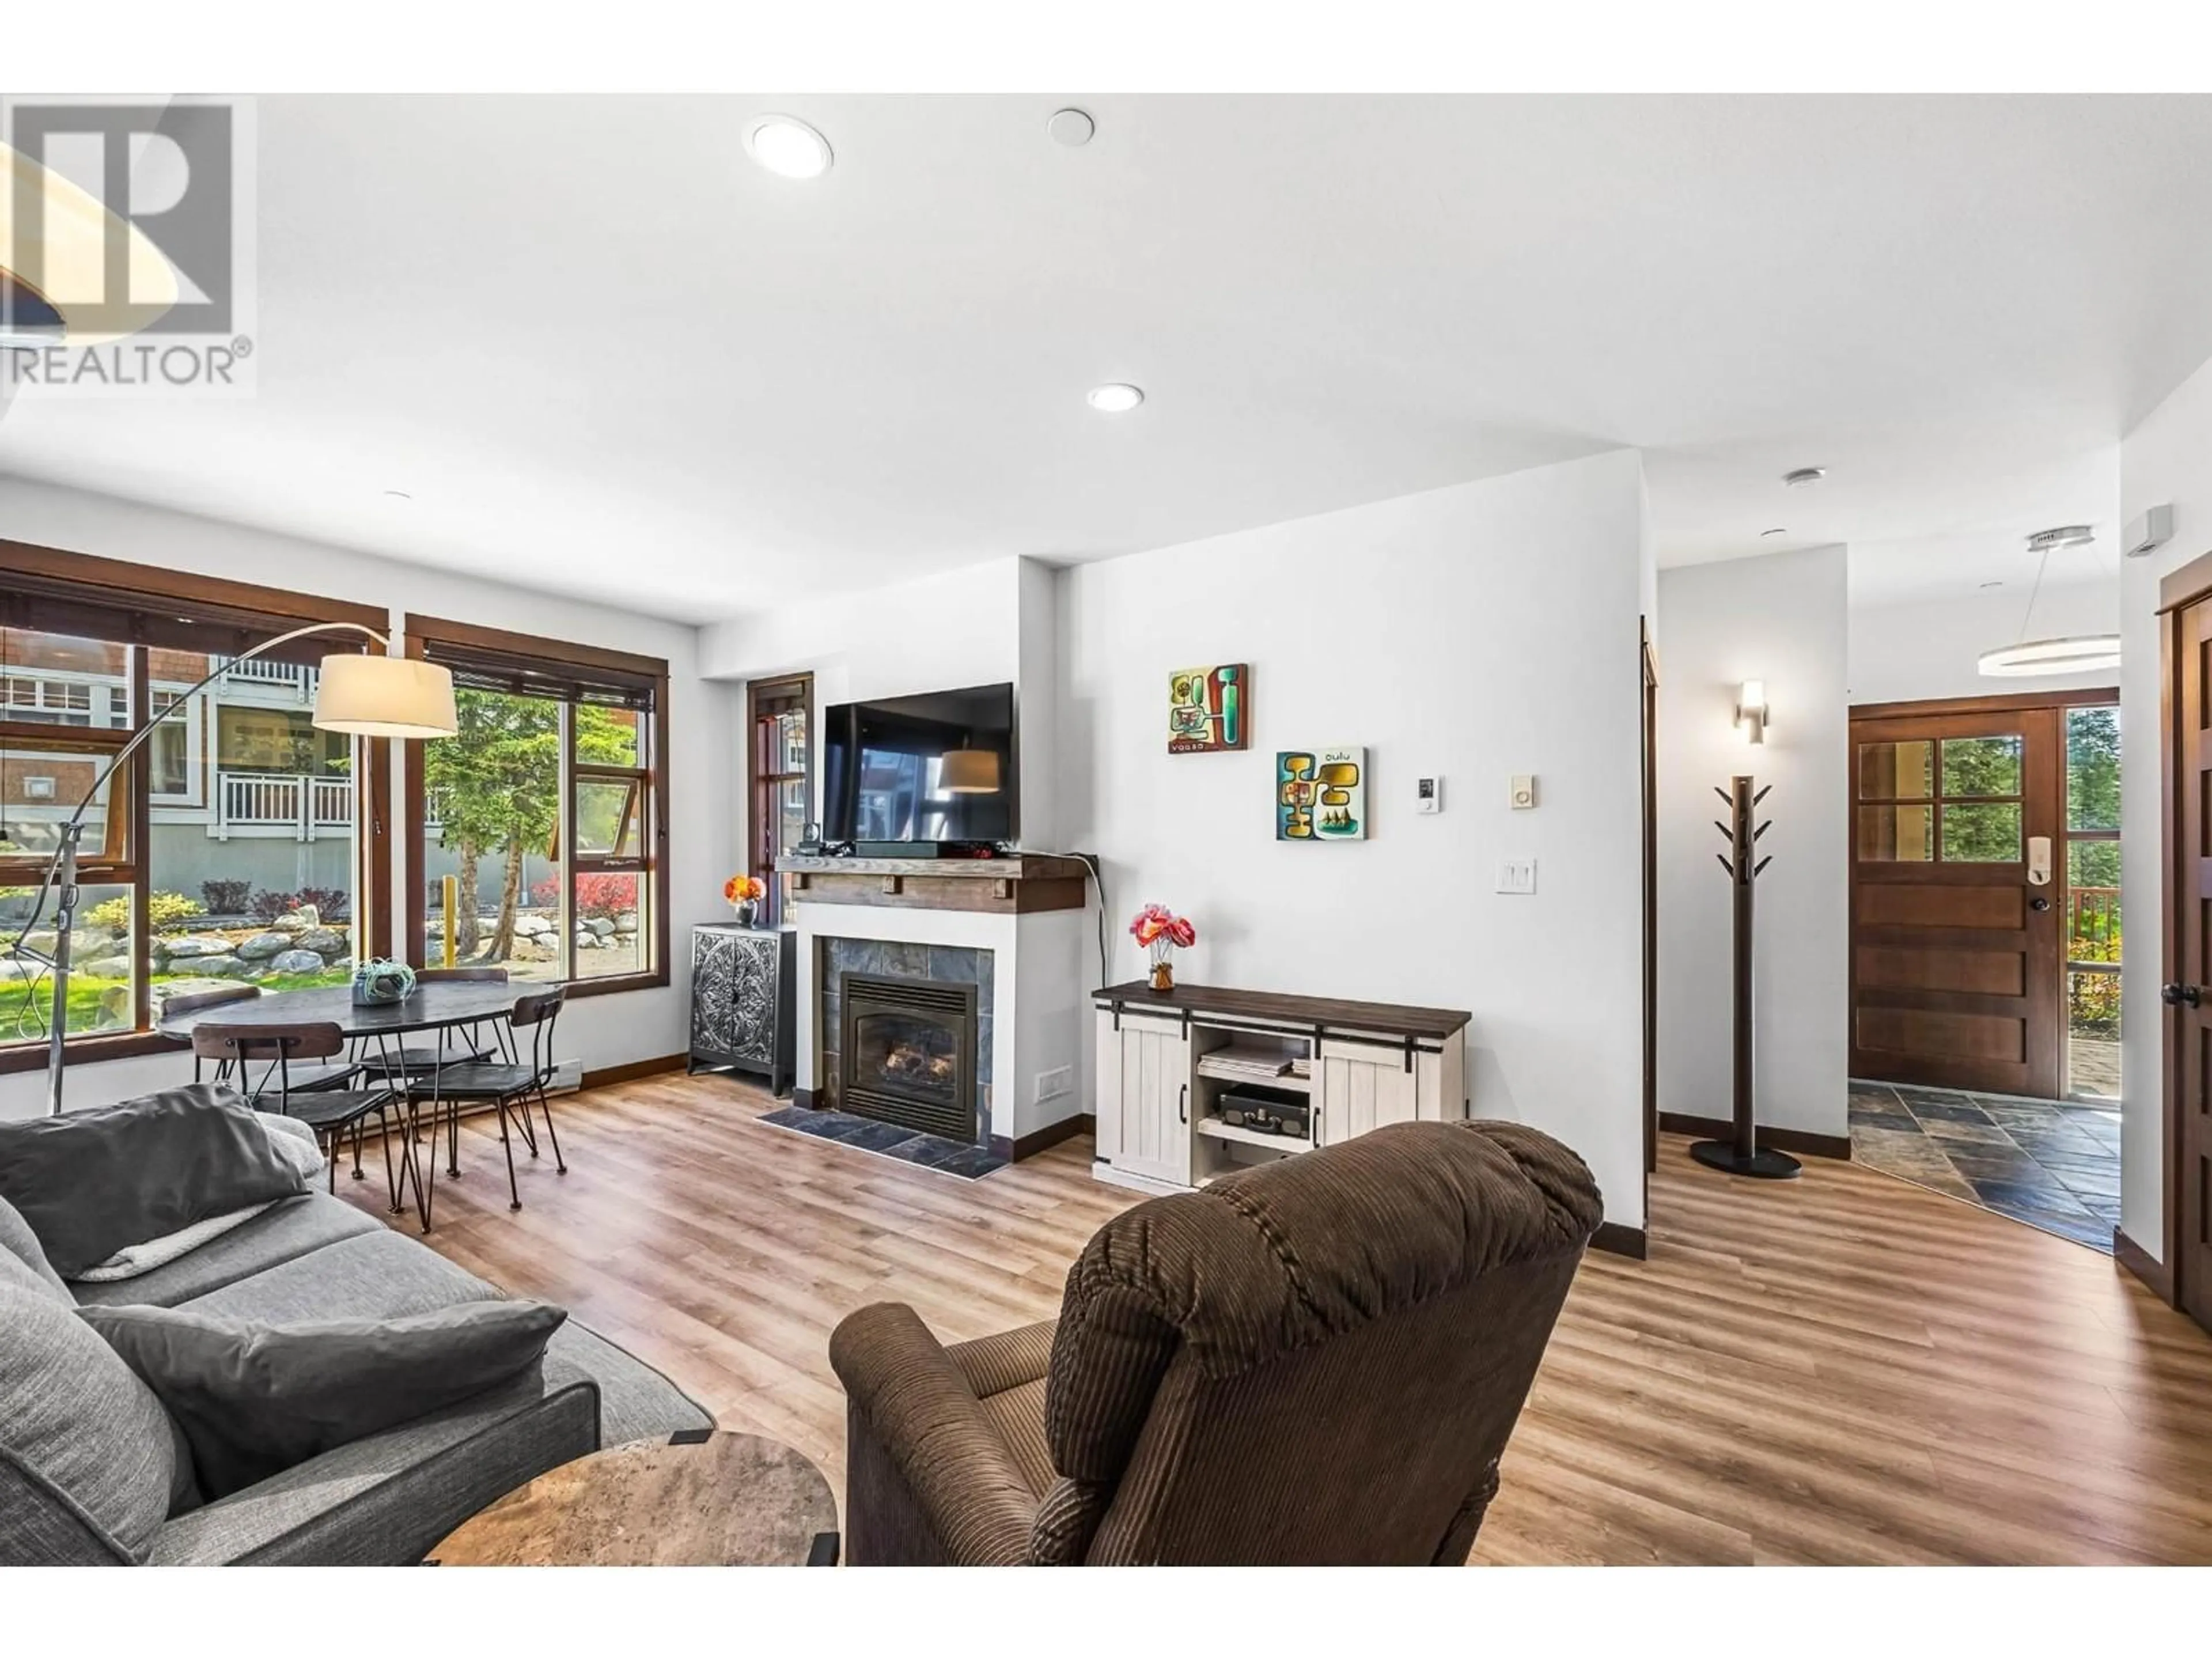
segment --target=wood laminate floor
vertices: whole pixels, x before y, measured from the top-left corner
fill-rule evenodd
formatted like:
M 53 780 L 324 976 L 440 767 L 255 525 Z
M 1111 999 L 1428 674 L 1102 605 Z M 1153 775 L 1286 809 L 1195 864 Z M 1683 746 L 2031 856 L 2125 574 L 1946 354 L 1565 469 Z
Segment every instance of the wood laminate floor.
M 2107 1260 L 1970 1205 L 1851 1165 L 1814 1158 L 1796 1182 L 1740 1182 L 1690 1163 L 1683 1139 L 1667 1137 L 1654 1182 L 1651 1260 L 1588 1257 L 1508 1454 L 1476 1562 L 1654 1563 L 2212 1562 L 2212 1340 Z M 842 1491 L 842 1395 L 825 1360 L 829 1331 L 846 1312 L 878 1299 L 909 1302 L 945 1340 L 963 1340 L 1056 1314 L 1065 1269 L 1093 1230 L 1134 1199 L 1089 1178 L 1090 1142 L 1079 1139 L 978 1181 L 960 1180 L 756 1122 L 775 1103 L 727 1078 L 644 1079 L 556 1102 L 568 1176 L 540 1162 L 522 1170 L 523 1211 L 510 1213 L 495 1129 L 479 1119 L 463 1131 L 463 1180 L 438 1179 L 436 1249 L 513 1291 L 550 1298 L 667 1372 L 731 1428 L 770 1435 L 803 1449 Z M 373 1179 L 340 1191 L 381 1216 Z

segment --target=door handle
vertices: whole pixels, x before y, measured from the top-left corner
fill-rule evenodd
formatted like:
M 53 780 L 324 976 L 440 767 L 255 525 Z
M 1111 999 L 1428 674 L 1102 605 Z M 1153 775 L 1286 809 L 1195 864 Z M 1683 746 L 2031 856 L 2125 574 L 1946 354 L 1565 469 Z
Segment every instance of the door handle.
M 2029 908 L 2032 911 L 2039 914 L 2050 910 L 2050 902 L 2046 897 L 2038 895 L 2032 897 L 2029 902 Z
M 1180 1088 L 1178 1107 L 1179 1121 L 1186 1125 L 1188 1121 L 1188 1085 L 1187 1083 Z
M 2049 884 L 2051 878 L 2052 838 L 2045 835 L 2028 837 L 2027 879 L 2029 884 L 2039 887 Z
M 2203 999 L 2202 988 L 2194 984 L 2171 983 L 2163 987 L 2160 994 L 2162 1002 L 2170 1006 L 2187 1006 L 2192 1007 L 2201 1007 Z

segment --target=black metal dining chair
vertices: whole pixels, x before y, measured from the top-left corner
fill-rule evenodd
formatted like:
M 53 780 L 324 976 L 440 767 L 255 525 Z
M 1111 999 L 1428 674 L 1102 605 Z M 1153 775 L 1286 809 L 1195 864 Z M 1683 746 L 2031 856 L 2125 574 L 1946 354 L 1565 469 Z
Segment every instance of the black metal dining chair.
M 536 1103 L 561 1176 L 567 1173 L 551 1117 L 546 1088 L 556 1071 L 555 1035 L 558 1017 L 565 1003 L 565 988 L 558 986 L 517 1000 L 500 1040 L 509 1058 L 445 1065 L 430 1078 L 411 1078 L 407 1085 L 410 1100 L 433 1102 L 433 1164 L 440 1112 L 446 1115 L 449 1145 L 449 1172 L 457 1167 L 458 1120 L 462 1104 L 491 1103 L 497 1109 L 510 1188 L 511 1210 L 520 1209 L 510 1135 L 510 1114 L 514 1114 L 531 1158 L 538 1156 L 536 1135 L 530 1120 L 531 1103 Z
M 280 1113 L 310 1126 L 323 1146 L 330 1170 L 330 1188 L 334 1194 L 337 1157 L 349 1130 L 351 1133 L 356 1180 L 366 1178 L 362 1162 L 363 1125 L 371 1112 L 378 1115 L 392 1211 L 401 1209 L 402 1183 L 392 1161 L 388 1109 L 400 1098 L 398 1091 L 384 1085 L 359 1090 L 295 1088 L 291 1075 L 294 1060 L 319 1060 L 343 1054 L 347 1042 L 339 1026 L 332 1022 L 253 1024 L 199 1024 L 191 1033 L 196 1073 L 203 1061 L 216 1061 L 217 1079 L 230 1080 L 257 1109 Z
M 170 996 L 160 1006 L 159 1018 L 164 1021 L 240 1001 L 258 999 L 262 994 L 258 986 L 242 982 L 224 985 L 210 990 Z M 363 1067 L 349 1058 L 334 1065 L 291 1066 L 289 1085 L 292 1091 L 305 1092 L 342 1089 L 362 1075 Z M 194 1052 L 194 1080 L 233 1084 L 249 1095 L 257 1091 L 248 1085 L 243 1066 L 231 1062 L 218 1064 L 211 1078 L 204 1078 L 204 1056 Z

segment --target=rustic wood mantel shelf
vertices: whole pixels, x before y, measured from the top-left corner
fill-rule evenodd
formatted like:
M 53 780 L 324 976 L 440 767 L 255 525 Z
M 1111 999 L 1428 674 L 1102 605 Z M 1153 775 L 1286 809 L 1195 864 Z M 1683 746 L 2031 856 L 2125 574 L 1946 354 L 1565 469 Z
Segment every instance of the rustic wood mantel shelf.
M 1018 854 L 994 859 L 910 859 L 791 856 L 777 860 L 777 871 L 792 876 L 794 895 L 799 901 L 1020 915 L 1085 907 L 1087 869 L 1080 860 L 1048 854 Z

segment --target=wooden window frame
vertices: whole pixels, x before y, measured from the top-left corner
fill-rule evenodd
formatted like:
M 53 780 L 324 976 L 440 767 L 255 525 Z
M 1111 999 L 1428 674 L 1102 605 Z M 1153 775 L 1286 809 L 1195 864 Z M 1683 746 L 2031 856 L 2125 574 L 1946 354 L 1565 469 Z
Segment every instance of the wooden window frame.
M 637 769 L 575 762 L 572 728 L 564 721 L 564 770 L 568 776 L 562 803 L 562 876 L 573 901 L 574 878 L 589 872 L 641 872 L 649 877 L 653 963 L 647 971 L 591 978 L 574 977 L 574 954 L 569 957 L 570 977 L 562 981 L 571 999 L 665 988 L 671 983 L 671 869 L 669 827 L 673 778 L 670 756 L 669 669 L 665 659 L 410 613 L 403 621 L 404 653 L 420 660 L 434 647 L 465 654 L 472 648 L 501 659 L 532 660 L 556 672 L 563 667 L 604 670 L 652 681 L 653 705 L 649 722 L 640 728 L 647 750 Z M 579 775 L 636 779 L 651 805 L 641 854 L 634 858 L 575 854 L 574 784 Z M 427 866 L 425 774 L 420 742 L 410 741 L 403 754 L 403 812 L 410 856 L 404 908 L 406 948 L 410 957 L 427 961 L 427 890 L 422 875 Z
M 68 588 L 71 596 L 92 604 L 143 610 L 151 604 L 187 613 L 206 610 L 232 613 L 276 633 L 318 623 L 343 623 L 389 633 L 390 614 L 378 607 L 0 538 L 0 576 Z M 356 906 L 362 951 L 388 954 L 391 933 L 391 875 L 388 840 L 390 748 L 387 739 L 363 739 L 364 787 L 356 790 Z M 126 814 L 123 844 L 131 856 L 121 863 L 105 856 L 81 866 L 81 885 L 129 885 L 133 894 L 133 939 L 145 939 L 152 874 L 150 861 L 152 744 L 140 749 L 110 793 L 110 835 L 118 810 Z M 149 648 L 135 645 L 129 656 L 129 726 L 76 726 L 39 722 L 0 724 L 0 743 L 52 749 L 64 737 L 86 752 L 119 750 L 151 717 Z M 180 1051 L 177 1042 L 152 1030 L 147 975 L 133 973 L 132 1030 L 68 1037 L 66 1056 L 74 1064 Z M 43 1042 L 0 1045 L 0 1077 L 46 1068 L 48 1051 Z M 27 880 L 35 885 L 45 872 L 41 862 Z
M 818 751 L 813 674 L 802 672 L 748 683 L 746 690 L 747 840 L 747 873 L 761 882 L 766 890 L 762 917 L 763 925 L 773 929 L 786 925 L 787 894 L 776 871 L 774 836 L 779 817 L 775 808 L 774 794 L 779 787 L 797 779 L 805 784 L 806 821 L 814 822 L 817 807 L 816 757 Z M 808 760 L 802 773 L 764 770 L 764 724 L 769 717 L 763 705 L 796 702 L 805 719 Z

